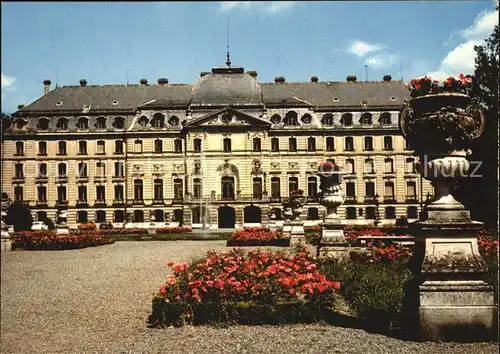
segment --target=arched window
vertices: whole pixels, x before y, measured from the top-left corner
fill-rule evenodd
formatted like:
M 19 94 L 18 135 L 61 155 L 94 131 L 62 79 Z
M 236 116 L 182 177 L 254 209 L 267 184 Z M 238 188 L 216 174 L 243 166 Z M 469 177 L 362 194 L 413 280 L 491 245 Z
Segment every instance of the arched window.
M 367 112 L 366 112 L 361 115 L 361 120 L 360 118 L 361 125 L 371 125 L 372 123 L 372 114 Z
M 298 114 L 294 111 L 288 111 L 284 119 L 284 122 L 285 126 L 295 126 L 299 125 L 297 115 Z
M 391 123 L 391 114 L 387 112 L 383 112 L 380 116 L 379 121 L 381 126 L 382 125 L 390 125 Z
M 88 221 L 88 215 L 87 211 L 85 211 L 79 210 L 81 211 L 77 211 L 77 223 L 87 223 Z
M 353 117 L 351 113 L 344 113 L 341 118 L 341 122 L 342 126 L 346 127 L 348 126 L 352 126 L 353 121 L 352 117 Z
M 149 120 L 146 116 L 141 116 L 138 121 L 139 125 L 144 126 L 146 126 L 148 124 Z
M 59 163 L 58 164 L 58 178 L 63 178 L 67 177 L 67 168 L 66 163 L 61 163 L 63 162 Z
M 134 222 L 144 222 L 144 214 L 143 210 L 135 210 L 134 213 Z
M 68 119 L 64 118 L 59 118 L 56 125 L 57 129 L 62 130 L 67 130 L 68 128 Z
M 392 137 L 390 136 L 385 136 L 384 139 L 384 150 L 393 150 L 393 144 Z
M 95 125 L 96 129 L 106 129 L 106 118 L 104 117 L 98 117 Z
M 334 124 L 334 118 L 332 114 L 328 113 L 329 114 L 325 114 L 322 119 L 322 124 L 325 126 L 333 126 Z
M 257 138 L 253 138 L 253 151 L 256 152 L 261 152 L 261 139 L 256 137 Z
M 37 128 L 40 130 L 48 130 L 49 126 L 49 120 L 46 118 L 40 118 L 38 121 Z
M 82 130 L 88 130 L 89 128 L 89 119 L 85 117 L 79 117 L 77 123 L 77 129 Z
M 232 147 L 231 146 L 231 139 L 229 138 L 224 138 L 223 141 L 223 151 L 226 152 L 231 152 Z
M 113 221 L 116 222 L 124 222 L 125 217 L 124 212 L 123 210 L 115 210 L 113 214 Z
M 98 142 L 97 140 L 96 153 L 97 154 L 105 154 L 105 141 L 101 140 L 99 140 Z
M 158 210 L 154 210 L 153 215 L 155 220 L 153 221 L 158 222 L 163 222 L 165 221 L 164 217 L 164 213 L 163 210 L 157 209 Z
M 169 117 L 168 123 L 172 126 L 177 126 L 179 123 L 179 118 L 175 115 L 170 118 Z
M 113 126 L 114 128 L 119 129 L 124 129 L 125 123 L 125 119 L 122 117 L 117 117 L 114 119 Z
M 151 126 L 155 128 L 163 128 L 165 125 L 165 118 L 163 114 L 159 113 L 155 113 L 151 122 Z
M 306 124 L 310 124 L 312 120 L 312 119 L 311 115 L 306 113 L 307 114 L 304 114 L 301 118 L 302 123 Z
M 95 219 L 96 223 L 102 223 L 106 222 L 106 214 L 104 210 L 97 210 L 95 215 Z
M 270 119 L 271 123 L 276 124 L 280 124 L 281 122 L 281 118 L 278 114 L 274 114 Z

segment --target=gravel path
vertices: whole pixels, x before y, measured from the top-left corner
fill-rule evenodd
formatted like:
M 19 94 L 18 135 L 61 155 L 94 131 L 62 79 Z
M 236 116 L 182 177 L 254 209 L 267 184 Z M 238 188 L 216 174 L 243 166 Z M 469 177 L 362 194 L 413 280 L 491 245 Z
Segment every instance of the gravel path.
M 498 353 L 497 345 L 489 343 L 464 344 L 446 343 L 420 343 L 404 341 L 377 334 L 371 334 L 359 329 L 344 328 L 325 325 L 300 325 L 275 327 L 267 326 L 236 326 L 225 329 L 217 329 L 209 327 L 193 327 L 158 329 L 146 328 L 146 319 L 150 312 L 152 295 L 166 278 L 168 261 L 189 261 L 211 249 L 226 250 L 224 241 L 133 242 L 129 241 L 101 247 L 67 251 L 17 251 L 1 254 L 1 353 L 215 353 L 440 353 Z

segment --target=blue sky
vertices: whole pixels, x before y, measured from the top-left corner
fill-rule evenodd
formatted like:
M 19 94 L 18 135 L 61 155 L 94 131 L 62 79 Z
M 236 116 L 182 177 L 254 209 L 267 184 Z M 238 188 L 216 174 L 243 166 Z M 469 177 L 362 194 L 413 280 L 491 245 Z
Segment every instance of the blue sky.
M 369 80 L 380 80 L 385 73 L 400 79 L 402 62 L 404 80 L 428 74 L 438 77 L 474 71 L 474 46 L 490 35 L 498 19 L 494 1 L 475 1 L 356 2 L 204 2 L 88 3 L 68 2 L 26 3 L 2 2 L 1 30 L 2 111 L 14 112 L 19 104 L 28 104 L 42 95 L 42 80 L 48 79 L 60 85 L 75 85 L 84 77 L 91 85 L 127 83 L 137 83 L 143 77 L 154 83 L 158 77 L 168 77 L 171 83 L 194 83 L 202 71 L 209 71 L 213 66 L 224 65 L 228 16 L 230 27 L 230 47 L 232 63 L 257 72 L 259 81 L 272 82 L 275 76 L 285 76 L 287 81 L 308 81 L 315 74 L 321 80 L 340 81 L 352 73 L 364 81 L 367 63 Z

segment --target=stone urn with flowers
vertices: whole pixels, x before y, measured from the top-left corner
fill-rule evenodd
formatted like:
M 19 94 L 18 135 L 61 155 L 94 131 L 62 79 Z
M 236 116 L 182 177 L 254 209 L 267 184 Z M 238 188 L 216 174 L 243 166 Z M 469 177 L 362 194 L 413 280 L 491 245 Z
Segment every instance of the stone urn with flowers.
M 303 208 L 306 203 L 306 198 L 304 195 L 304 190 L 300 189 L 296 189 L 298 190 L 294 190 L 290 191 L 289 202 L 288 200 L 288 205 L 291 209 L 292 213 L 292 220 L 297 220 L 304 210 L 304 208 Z
M 283 235 L 290 238 L 290 245 L 299 244 L 305 244 L 305 233 L 303 225 L 305 223 L 300 219 L 300 215 L 304 212 L 304 207 L 307 200 L 302 189 L 299 189 L 291 191 L 287 202 L 283 204 L 284 208 L 284 214 L 287 219 L 284 223 L 283 228 Z
M 471 152 L 471 143 L 482 134 L 484 127 L 484 115 L 481 107 L 472 94 L 473 76 L 460 74 L 458 78 L 450 77 L 441 83 L 428 77 L 411 80 L 409 84 L 411 98 L 402 109 L 399 123 L 401 132 L 419 158 L 418 169 L 424 178 L 430 181 L 435 190 L 433 199 L 424 209 L 420 221 L 412 225 L 416 239 L 413 259 L 416 288 L 412 298 L 415 310 L 420 339 L 442 341 L 464 339 L 465 333 L 472 340 L 477 337 L 485 339 L 490 335 L 496 322 L 492 288 L 480 279 L 486 270 L 486 266 L 478 250 L 477 235 L 483 224 L 470 218 L 470 213 L 452 194 L 459 179 L 474 177 L 468 175 L 470 163 L 467 157 Z

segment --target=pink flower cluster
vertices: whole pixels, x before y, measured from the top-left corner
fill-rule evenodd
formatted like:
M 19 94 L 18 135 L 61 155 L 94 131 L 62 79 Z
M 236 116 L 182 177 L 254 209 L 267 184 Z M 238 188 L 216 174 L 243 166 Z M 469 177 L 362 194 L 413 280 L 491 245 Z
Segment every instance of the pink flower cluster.
M 231 239 L 237 241 L 267 241 L 274 240 L 282 238 L 282 233 L 280 232 L 269 231 L 269 229 L 262 227 L 246 227 L 242 230 L 237 230 L 232 234 Z

